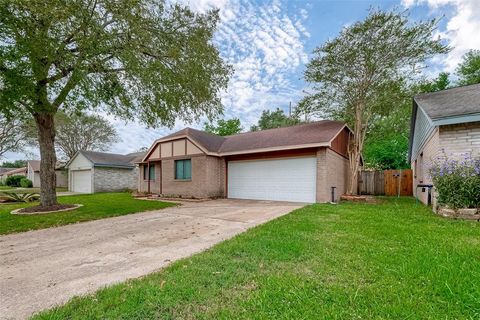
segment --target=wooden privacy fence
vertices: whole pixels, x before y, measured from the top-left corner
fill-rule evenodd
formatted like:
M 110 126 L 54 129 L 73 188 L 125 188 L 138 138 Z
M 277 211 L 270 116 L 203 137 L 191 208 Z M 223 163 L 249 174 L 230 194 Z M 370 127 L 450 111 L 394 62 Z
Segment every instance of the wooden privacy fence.
M 409 196 L 413 194 L 413 177 L 411 169 L 403 169 L 401 170 L 369 171 L 361 171 L 359 176 L 358 187 L 359 194 L 368 195 L 380 195 L 395 196 L 399 194 L 402 196 Z

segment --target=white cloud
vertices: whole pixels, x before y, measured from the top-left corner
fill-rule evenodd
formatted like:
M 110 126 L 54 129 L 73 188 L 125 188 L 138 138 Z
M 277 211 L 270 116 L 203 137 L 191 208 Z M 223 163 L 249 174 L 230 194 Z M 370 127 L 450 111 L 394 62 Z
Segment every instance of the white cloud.
M 445 11 L 446 7 L 451 7 L 453 12 L 447 14 L 447 22 L 444 30 L 439 30 L 438 35 L 442 38 L 447 40 L 452 48 L 452 51 L 445 56 L 441 58 L 434 60 L 442 65 L 444 71 L 450 72 L 454 72 L 456 67 L 461 60 L 462 56 L 471 49 L 480 49 L 480 36 L 477 34 L 480 30 L 480 0 L 402 0 L 402 4 L 407 7 L 413 7 L 419 5 L 426 4 L 431 9 L 433 13 L 438 15 Z

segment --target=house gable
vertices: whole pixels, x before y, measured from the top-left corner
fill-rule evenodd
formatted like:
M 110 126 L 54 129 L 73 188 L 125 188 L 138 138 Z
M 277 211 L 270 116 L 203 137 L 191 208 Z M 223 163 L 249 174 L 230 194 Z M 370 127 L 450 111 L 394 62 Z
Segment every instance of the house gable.
M 145 162 L 149 161 L 162 159 L 175 157 L 195 155 L 204 154 L 198 145 L 193 142 L 187 137 L 183 138 L 177 139 L 170 141 L 158 142 L 152 147 L 150 151 L 147 155 L 143 160 Z
M 78 152 L 76 156 L 68 163 L 68 169 L 73 170 L 79 170 L 90 169 L 93 167 L 93 163 L 88 159 L 80 152 Z

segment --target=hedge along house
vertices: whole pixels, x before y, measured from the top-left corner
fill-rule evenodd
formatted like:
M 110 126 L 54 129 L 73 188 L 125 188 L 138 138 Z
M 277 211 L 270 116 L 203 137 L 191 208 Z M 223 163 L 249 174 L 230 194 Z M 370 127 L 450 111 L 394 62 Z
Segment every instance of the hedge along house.
M 429 168 L 434 161 L 441 161 L 445 159 L 461 159 L 467 156 L 480 159 L 480 84 L 466 86 L 458 87 L 432 93 L 421 94 L 414 97 L 412 114 L 409 151 L 409 160 L 414 173 L 413 187 L 417 192 L 417 198 L 426 204 L 435 203 L 434 193 L 429 193 L 429 188 L 417 188 L 418 185 L 432 184 L 432 180 L 429 174 Z
M 79 151 L 66 165 L 69 172 L 69 191 L 83 193 L 110 192 L 127 190 L 135 190 L 137 185 L 138 167 L 136 163 L 144 157 L 145 152 L 131 153 L 126 155 L 100 152 L 86 151 Z
M 229 198 L 307 202 L 326 202 L 332 200 L 332 189 L 334 193 L 333 199 L 337 200 L 346 190 L 348 174 L 348 142 L 352 131 L 342 122 L 324 120 L 316 122 L 289 127 L 252 132 L 223 137 L 190 128 L 184 129 L 155 141 L 140 164 L 138 183 L 138 191 L 171 196 L 206 198 L 225 197 Z

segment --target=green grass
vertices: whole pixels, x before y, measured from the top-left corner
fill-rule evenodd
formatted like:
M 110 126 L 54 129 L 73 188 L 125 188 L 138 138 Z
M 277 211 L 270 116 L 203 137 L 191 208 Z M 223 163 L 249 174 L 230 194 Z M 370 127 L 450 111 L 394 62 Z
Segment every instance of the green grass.
M 336 205 L 312 205 L 244 233 L 205 252 L 176 262 L 158 273 L 103 289 L 91 296 L 75 298 L 65 305 L 38 315 L 38 319 L 298 319 L 480 319 L 480 223 L 442 219 L 420 204 L 416 206 L 412 198 L 393 198 L 376 205 L 347 203 Z
M 12 188 L 8 186 L 6 186 L 0 185 L 0 190 L 8 190 Z
M 14 215 L 9 212 L 15 209 L 38 204 L 39 203 L 25 204 L 0 204 L 0 234 L 7 234 L 64 225 L 79 222 L 94 220 L 145 211 L 166 208 L 174 204 L 157 201 L 147 201 L 134 199 L 129 193 L 99 193 L 95 194 L 81 195 L 58 197 L 59 203 L 78 204 L 83 204 L 83 206 L 73 211 L 33 215 Z

